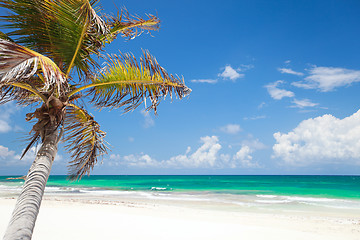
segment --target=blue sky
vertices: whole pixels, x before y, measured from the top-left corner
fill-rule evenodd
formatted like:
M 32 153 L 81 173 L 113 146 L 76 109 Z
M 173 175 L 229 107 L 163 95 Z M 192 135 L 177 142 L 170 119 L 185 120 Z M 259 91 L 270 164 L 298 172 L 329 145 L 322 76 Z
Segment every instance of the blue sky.
M 241 1 L 164 1 L 133 1 L 115 1 L 119 8 L 126 6 L 129 12 L 143 16 L 147 13 L 156 14 L 161 20 L 160 30 L 149 35 L 145 34 L 130 41 L 119 38 L 105 50 L 110 53 L 131 52 L 136 56 L 141 56 L 141 49 L 148 49 L 168 72 L 184 76 L 185 82 L 193 91 L 190 96 L 182 100 L 168 98 L 160 104 L 157 117 L 153 113 L 145 114 L 143 105 L 131 113 L 123 115 L 121 110 L 99 112 L 89 106 L 89 110 L 107 133 L 107 140 L 111 145 L 111 151 L 94 169 L 93 174 L 360 174 L 360 114 L 359 110 L 360 70 L 360 28 L 359 1 L 319 1 L 273 1 L 265 0 Z M 32 127 L 25 120 L 25 114 L 32 109 L 21 109 L 14 104 L 0 105 L 0 175 L 26 174 L 35 154 L 31 153 L 23 160 L 19 161 L 18 156 L 26 145 L 21 140 Z M 69 156 L 61 146 L 52 170 L 52 174 L 67 174 L 66 166 Z M 104 0 L 102 5 L 106 13 L 116 12 L 113 1 Z

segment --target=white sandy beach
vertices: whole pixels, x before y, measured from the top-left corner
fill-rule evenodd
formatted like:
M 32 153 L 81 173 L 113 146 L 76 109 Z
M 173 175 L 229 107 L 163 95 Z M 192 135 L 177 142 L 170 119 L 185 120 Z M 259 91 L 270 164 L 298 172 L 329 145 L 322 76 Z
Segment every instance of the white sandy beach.
M 202 208 L 184 204 L 168 204 L 149 200 L 135 201 L 131 199 L 126 199 L 117 202 L 83 198 L 55 197 L 45 197 L 38 217 L 33 236 L 33 240 L 82 239 L 94 240 L 103 239 L 157 239 L 218 239 L 245 239 L 258 240 L 263 239 L 290 240 L 360 240 L 360 216 L 330 216 L 325 213 L 303 214 L 291 213 L 263 213 L 259 211 L 249 212 L 239 212 L 223 211 L 219 209 Z M 16 200 L 8 198 L 0 198 L 0 232 L 3 236 Z

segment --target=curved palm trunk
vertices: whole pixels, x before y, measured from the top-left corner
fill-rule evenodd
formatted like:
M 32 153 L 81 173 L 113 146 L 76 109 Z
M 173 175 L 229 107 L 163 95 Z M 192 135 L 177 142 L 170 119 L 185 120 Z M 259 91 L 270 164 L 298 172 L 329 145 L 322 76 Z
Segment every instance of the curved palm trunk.
M 31 239 L 36 220 L 40 207 L 45 188 L 50 172 L 52 164 L 57 152 L 58 136 L 57 131 L 53 131 L 44 137 L 43 143 L 28 173 L 22 190 L 19 196 L 9 224 L 3 239 L 6 240 Z

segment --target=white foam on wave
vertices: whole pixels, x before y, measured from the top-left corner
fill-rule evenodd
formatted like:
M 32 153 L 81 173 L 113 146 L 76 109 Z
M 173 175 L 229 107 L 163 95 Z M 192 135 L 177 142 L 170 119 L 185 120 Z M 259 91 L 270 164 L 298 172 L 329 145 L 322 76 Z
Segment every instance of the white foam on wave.
M 166 188 L 163 187 L 151 187 L 151 191 L 160 191 L 169 190 L 165 187 Z
M 290 203 L 293 201 L 287 200 L 255 200 L 255 202 L 261 203 L 276 204 L 286 203 Z
M 96 195 L 126 195 L 134 193 L 129 191 L 113 190 L 107 190 L 101 189 L 93 190 L 84 189 L 80 190 L 84 193 L 86 193 Z
M 0 185 L 0 191 L 4 191 L 5 189 L 5 191 L 9 190 L 12 191 L 21 190 L 21 187 L 23 186 L 19 185 L 20 186 L 12 185 Z
M 346 200 L 338 199 L 326 198 L 322 198 L 306 197 L 289 196 L 284 196 L 288 199 L 292 201 L 303 202 L 332 202 L 339 201 L 346 202 Z
M 275 195 L 256 195 L 256 197 L 265 198 L 276 198 L 280 196 Z

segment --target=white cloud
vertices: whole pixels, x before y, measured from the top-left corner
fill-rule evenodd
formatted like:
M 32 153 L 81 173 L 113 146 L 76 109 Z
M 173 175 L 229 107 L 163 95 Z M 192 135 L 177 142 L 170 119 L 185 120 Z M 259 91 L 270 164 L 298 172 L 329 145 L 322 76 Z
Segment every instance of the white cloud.
M 147 154 L 142 153 L 137 155 L 132 154 L 122 157 L 118 154 L 111 154 L 108 161 L 105 162 L 109 165 L 114 166 L 125 165 L 129 167 L 136 167 L 145 168 L 149 167 L 162 168 L 202 168 L 213 167 L 217 166 L 218 151 L 221 149 L 221 145 L 218 143 L 219 139 L 215 136 L 208 136 L 200 138 L 202 145 L 194 152 L 190 155 L 191 147 L 187 147 L 185 154 L 172 157 L 168 160 L 158 161 Z
M 225 133 L 230 134 L 236 134 L 242 130 L 240 126 L 241 125 L 235 124 L 228 124 L 228 125 L 221 127 L 220 130 Z
M 325 163 L 329 164 L 332 163 L 360 165 L 360 110 L 349 117 L 343 119 L 339 119 L 329 114 L 312 119 L 308 119 L 301 122 L 297 127 L 287 134 L 283 134 L 279 132 L 275 133 L 274 137 L 277 143 L 273 147 L 274 152 L 273 157 L 279 157 L 287 164 L 301 166 L 305 166 L 313 164 Z
M 159 162 L 154 159 L 152 159 L 149 155 L 145 154 L 143 154 L 139 156 L 132 155 L 124 156 L 123 159 L 124 163 L 128 166 L 133 167 L 154 167 L 159 166 Z
M 12 150 L 8 150 L 10 149 L 6 147 L 0 145 L 0 158 L 5 161 L 4 162 L 3 164 L 9 166 L 15 166 L 24 165 L 29 163 L 35 160 L 35 155 L 30 154 L 32 153 L 36 150 L 35 149 L 34 147 L 30 149 L 29 150 L 29 151 L 24 157 L 22 160 L 20 160 L 21 154 L 16 154 L 16 152 Z
M 10 148 L 4 147 L 5 146 L 0 145 L 0 158 L 4 159 L 9 158 L 13 158 L 15 154 L 15 152 L 11 150 L 8 149 Z
M 266 149 L 267 147 L 266 145 L 261 142 L 257 139 L 247 139 L 249 140 L 245 140 L 242 142 L 242 146 L 244 146 L 245 145 L 250 147 L 251 149 L 256 150 Z
M 225 70 L 217 76 L 223 77 L 224 79 L 228 79 L 232 81 L 236 81 L 239 78 L 245 77 L 243 76 L 245 75 L 238 72 L 239 70 L 238 71 L 234 69 L 229 65 L 227 65 L 226 67 L 225 65 Z
M 0 133 L 5 133 L 11 131 L 12 127 L 9 125 L 7 121 L 0 119 Z
M 185 153 L 174 156 L 167 160 L 159 161 L 146 154 L 142 153 L 136 155 L 132 154 L 125 156 L 121 156 L 118 154 L 111 154 L 109 158 L 106 162 L 109 166 L 124 166 L 138 168 L 167 168 L 184 169 L 207 168 L 234 168 L 238 167 L 247 168 L 251 168 L 260 167 L 258 163 L 254 162 L 251 154 L 257 150 L 267 147 L 257 139 L 253 140 L 244 141 L 240 150 L 236 154 L 220 153 L 222 147 L 217 136 L 206 136 L 200 138 L 201 146 L 194 151 L 192 151 L 190 146 L 186 149 Z
M 232 163 L 232 167 L 234 168 L 239 165 L 244 168 L 257 168 L 259 167 L 258 163 L 255 162 L 254 164 L 252 154 L 254 150 L 248 146 L 247 145 L 243 145 L 240 149 L 233 157 L 234 162 Z
M 191 82 L 196 83 L 205 83 L 214 84 L 218 82 L 218 80 L 216 79 L 194 79 L 192 80 L 191 81 Z
M 211 167 L 216 167 L 217 165 L 216 161 L 218 157 L 218 153 L 222 146 L 218 143 L 219 141 L 218 137 L 214 136 L 207 136 L 201 138 L 202 145 L 193 153 L 189 155 L 189 147 L 185 155 L 179 155 L 171 158 L 167 161 L 165 161 L 165 165 L 172 167 L 184 167 L 188 168 Z
M 309 70 L 309 75 L 303 81 L 295 82 L 291 85 L 298 87 L 308 89 L 317 89 L 323 92 L 328 92 L 333 90 L 338 87 L 348 86 L 355 82 L 360 82 L 360 71 L 356 70 L 352 70 L 343 68 L 325 67 L 319 67 L 315 66 Z
M 117 154 L 111 154 L 109 161 L 105 161 L 111 166 L 124 165 L 131 167 L 146 167 L 169 168 L 199 168 L 218 167 L 222 167 L 218 161 L 218 152 L 222 147 L 219 143 L 219 139 L 215 136 L 208 136 L 200 138 L 202 145 L 191 154 L 191 147 L 187 147 L 185 154 L 172 157 L 168 160 L 160 161 L 155 160 L 147 154 L 143 154 L 135 155 L 133 154 L 122 157 Z
M 303 76 L 304 74 L 300 72 L 297 72 L 289 68 L 278 68 L 278 72 L 279 71 L 282 73 L 290 74 L 292 75 Z
M 38 146 L 30 148 L 25 156 L 20 160 L 21 154 L 17 154 L 14 150 L 9 150 L 9 148 L 0 145 L 0 160 L 3 160 L 3 163 L 0 163 L 1 164 L 8 166 L 13 166 L 30 165 L 35 159 L 37 153 L 41 146 L 41 144 L 38 145 Z M 55 158 L 55 162 L 57 163 L 63 159 L 63 157 L 59 154 L 57 154 Z
M 219 77 L 223 78 L 225 80 L 230 80 L 234 82 L 238 79 L 243 77 L 246 76 L 242 73 L 240 72 L 244 72 L 254 68 L 254 65 L 250 64 L 249 65 L 241 64 L 241 67 L 236 69 L 232 68 L 230 65 L 226 65 L 224 68 L 223 72 L 219 73 L 218 76 Z M 194 83 L 201 83 L 216 84 L 218 81 L 218 79 L 194 79 L 190 81 Z
M 148 111 L 144 110 L 142 110 L 141 113 L 144 117 L 143 127 L 145 128 L 149 128 L 154 126 L 155 124 L 154 120 L 153 120 Z
M 300 100 L 294 99 L 292 102 L 296 105 L 291 106 L 294 107 L 298 108 L 313 107 L 319 105 L 318 103 L 314 103 L 309 100 L 310 99 L 306 99 Z
M 285 82 L 280 80 L 279 80 L 277 81 L 269 84 L 264 87 L 266 87 L 268 92 L 273 99 L 280 100 L 285 97 L 294 97 L 295 95 L 293 92 L 282 89 L 277 88 L 277 86 Z

